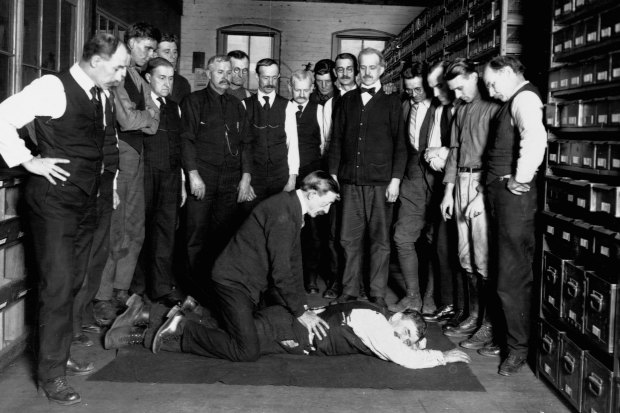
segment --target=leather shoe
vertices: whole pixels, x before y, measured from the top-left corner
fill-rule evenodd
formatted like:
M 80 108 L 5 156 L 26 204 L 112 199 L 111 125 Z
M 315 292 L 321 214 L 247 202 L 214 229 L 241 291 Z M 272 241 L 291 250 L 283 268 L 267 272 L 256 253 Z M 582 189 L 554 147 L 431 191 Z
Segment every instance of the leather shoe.
M 307 293 L 312 295 L 320 293 L 319 292 L 319 290 L 317 286 L 315 285 L 311 286 L 308 286 L 306 289 L 306 291 Z
M 467 318 L 467 316 L 464 309 L 457 309 L 452 317 L 448 319 L 442 327 L 444 330 L 447 329 L 455 328 L 457 326 Z
M 339 296 L 342 289 L 342 288 L 338 283 L 334 282 L 323 294 L 323 298 L 328 299 L 335 299 Z
M 382 297 L 370 297 L 370 302 L 380 307 L 385 310 L 387 309 L 387 304 L 384 298 Z
M 199 303 L 192 297 L 188 295 L 183 302 L 180 308 L 180 312 L 181 311 L 185 314 L 187 314 L 191 312 L 196 312 L 196 309 L 199 307 Z
M 477 353 L 482 356 L 487 357 L 499 357 L 501 352 L 501 350 L 500 346 L 492 343 L 491 344 L 484 347 L 478 350 Z
M 365 290 L 364 288 L 360 288 L 359 294 L 358 296 L 358 300 L 361 301 L 367 301 L 369 300 Z
M 116 308 L 110 300 L 99 300 L 94 302 L 93 309 L 93 315 L 97 324 L 101 326 L 110 326 L 117 315 Z
M 66 374 L 69 375 L 76 376 L 87 375 L 93 373 L 95 368 L 94 363 L 90 362 L 81 363 L 69 357 L 66 364 Z
M 488 345 L 492 344 L 493 340 L 493 332 L 491 324 L 483 323 L 473 335 L 469 338 L 459 343 L 461 347 L 469 349 L 480 349 Z
M 334 300 L 330 302 L 330 305 L 339 304 L 353 301 L 357 301 L 357 297 L 346 294 L 342 294 L 341 296 Z
M 39 390 L 44 392 L 48 399 L 49 400 L 62 405 L 72 405 L 81 402 L 81 396 L 72 387 L 68 385 L 67 380 L 65 376 L 61 376 L 48 380 L 39 382 Z
M 181 293 L 177 290 L 173 288 L 169 293 L 157 299 L 154 301 L 167 307 L 172 307 L 176 305 L 181 305 L 182 302 L 184 302 L 185 297 L 183 297 Z
M 448 304 L 450 305 L 445 305 L 441 307 L 436 311 L 430 314 L 426 313 L 422 315 L 425 321 L 430 322 L 438 322 L 449 319 L 454 316 L 455 310 L 453 304 Z
M 104 338 L 104 349 L 118 349 L 130 345 L 143 343 L 146 329 L 145 327 L 125 325 L 108 330 Z
M 510 352 L 505 360 L 500 365 L 498 373 L 504 376 L 510 376 L 519 372 L 527 360 L 527 354 L 519 354 L 512 352 Z
M 388 306 L 388 310 L 395 313 L 404 311 L 409 309 L 410 310 L 420 311 L 422 305 L 422 301 L 418 295 L 412 293 L 407 295 L 401 299 L 398 303 L 392 304 Z
M 89 337 L 82 333 L 76 333 L 78 334 L 74 334 L 71 345 L 72 344 L 73 345 L 85 347 L 90 347 L 94 345 L 94 343 Z
M 115 319 L 111 327 L 111 330 L 124 326 L 146 325 L 149 321 L 149 312 L 140 295 L 134 294 L 126 301 L 127 309 Z
M 443 329 L 443 334 L 449 337 L 467 337 L 472 335 L 478 328 L 478 314 L 474 315 L 471 315 L 462 322 L 457 326 L 452 328 L 451 327 L 447 327 Z
M 153 340 L 152 347 L 153 353 L 158 353 L 161 349 L 163 344 L 167 341 L 172 340 L 176 341 L 182 332 L 182 325 L 184 320 L 184 316 L 178 311 L 174 316 L 170 317 L 157 331 Z

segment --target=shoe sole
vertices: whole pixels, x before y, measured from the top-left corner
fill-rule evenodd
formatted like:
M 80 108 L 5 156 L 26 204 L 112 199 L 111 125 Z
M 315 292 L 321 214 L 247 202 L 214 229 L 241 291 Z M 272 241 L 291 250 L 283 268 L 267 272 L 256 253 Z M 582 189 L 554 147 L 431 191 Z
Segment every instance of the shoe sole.
M 110 330 L 118 327 L 122 326 L 121 321 L 123 320 L 123 316 L 137 303 L 138 304 L 143 303 L 143 302 L 142 298 L 138 295 L 137 294 L 133 294 L 126 302 L 127 308 L 124 312 L 114 319 L 114 320 L 110 329 Z
M 174 319 L 176 315 L 179 310 L 177 310 L 171 315 L 169 314 L 168 318 L 165 323 L 160 326 L 155 335 L 153 340 L 152 347 L 152 353 L 157 354 L 161 349 L 162 340 L 159 338 L 162 332 L 167 329 Z M 170 310 L 172 311 L 175 307 L 172 307 L 174 308 Z
M 488 342 L 484 342 L 468 343 L 463 342 L 458 344 L 460 345 L 459 346 L 463 348 L 475 350 L 478 350 L 483 348 L 487 346 L 488 344 Z
M 86 376 L 94 373 L 95 372 L 95 368 L 93 367 L 92 369 L 87 371 L 81 372 L 76 372 L 67 370 L 66 373 L 66 375 L 71 376 Z
M 444 331 L 443 334 L 448 337 L 461 338 L 468 338 L 472 336 L 475 331 L 476 330 L 474 330 L 470 332 L 462 332 L 464 333 L 459 332 L 455 332 L 448 330 L 449 331 Z

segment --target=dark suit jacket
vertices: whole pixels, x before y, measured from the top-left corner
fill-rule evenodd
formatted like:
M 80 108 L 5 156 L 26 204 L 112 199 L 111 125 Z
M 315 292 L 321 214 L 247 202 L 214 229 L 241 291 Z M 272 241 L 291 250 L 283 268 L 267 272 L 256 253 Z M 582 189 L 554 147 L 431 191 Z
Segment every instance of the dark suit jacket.
M 333 133 L 329 153 L 329 170 L 331 174 L 336 174 L 341 183 L 359 185 L 387 185 L 392 178 L 403 179 L 407 155 L 406 150 L 404 126 L 400 98 L 395 94 L 387 95 L 380 89 L 364 107 L 361 97 L 361 88 L 349 92 L 342 96 L 336 106 L 333 124 Z
M 278 193 L 257 205 L 216 261 L 214 266 L 212 278 L 214 282 L 244 291 L 257 304 L 261 295 L 271 283 L 278 291 L 293 315 L 297 317 L 304 313 L 306 301 L 303 285 L 302 260 L 300 244 L 300 233 L 303 220 L 301 204 L 295 191 Z

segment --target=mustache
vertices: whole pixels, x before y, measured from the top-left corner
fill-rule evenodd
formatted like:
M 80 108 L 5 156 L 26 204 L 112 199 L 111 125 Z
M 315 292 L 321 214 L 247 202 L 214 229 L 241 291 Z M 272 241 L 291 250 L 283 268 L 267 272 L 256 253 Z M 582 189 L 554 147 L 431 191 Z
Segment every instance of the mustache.
M 350 76 L 348 76 L 344 75 L 340 77 L 344 80 L 349 80 L 353 78 Z
M 226 80 L 222 80 L 218 83 L 224 85 L 228 85 L 229 83 L 230 82 Z

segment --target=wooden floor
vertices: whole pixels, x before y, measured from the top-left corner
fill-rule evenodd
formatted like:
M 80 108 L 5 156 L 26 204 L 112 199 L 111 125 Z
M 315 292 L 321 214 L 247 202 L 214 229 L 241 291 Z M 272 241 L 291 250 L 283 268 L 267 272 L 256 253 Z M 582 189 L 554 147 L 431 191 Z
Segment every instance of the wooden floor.
M 69 407 L 64 407 L 49 403 L 43 395 L 38 395 L 33 377 L 34 367 L 31 354 L 25 354 L 0 372 L 0 412 L 13 413 L 64 412 L 72 411 L 105 413 L 116 412 L 146 413 L 217 412 L 293 412 L 298 413 L 313 412 L 407 412 L 537 413 L 559 413 L 571 411 L 542 380 L 537 379 L 529 367 L 514 377 L 504 377 L 497 374 L 499 359 L 484 358 L 469 350 L 472 357 L 471 368 L 487 392 L 405 391 L 362 389 L 341 389 L 259 386 L 238 386 L 218 384 L 155 384 L 88 382 L 84 377 L 70 377 L 69 381 L 81 394 L 83 403 Z M 98 369 L 114 359 L 115 351 L 105 351 L 98 342 L 94 347 L 71 349 L 75 358 L 94 361 Z M 312 298 L 317 304 L 322 300 Z M 320 386 L 320 377 L 316 378 Z

